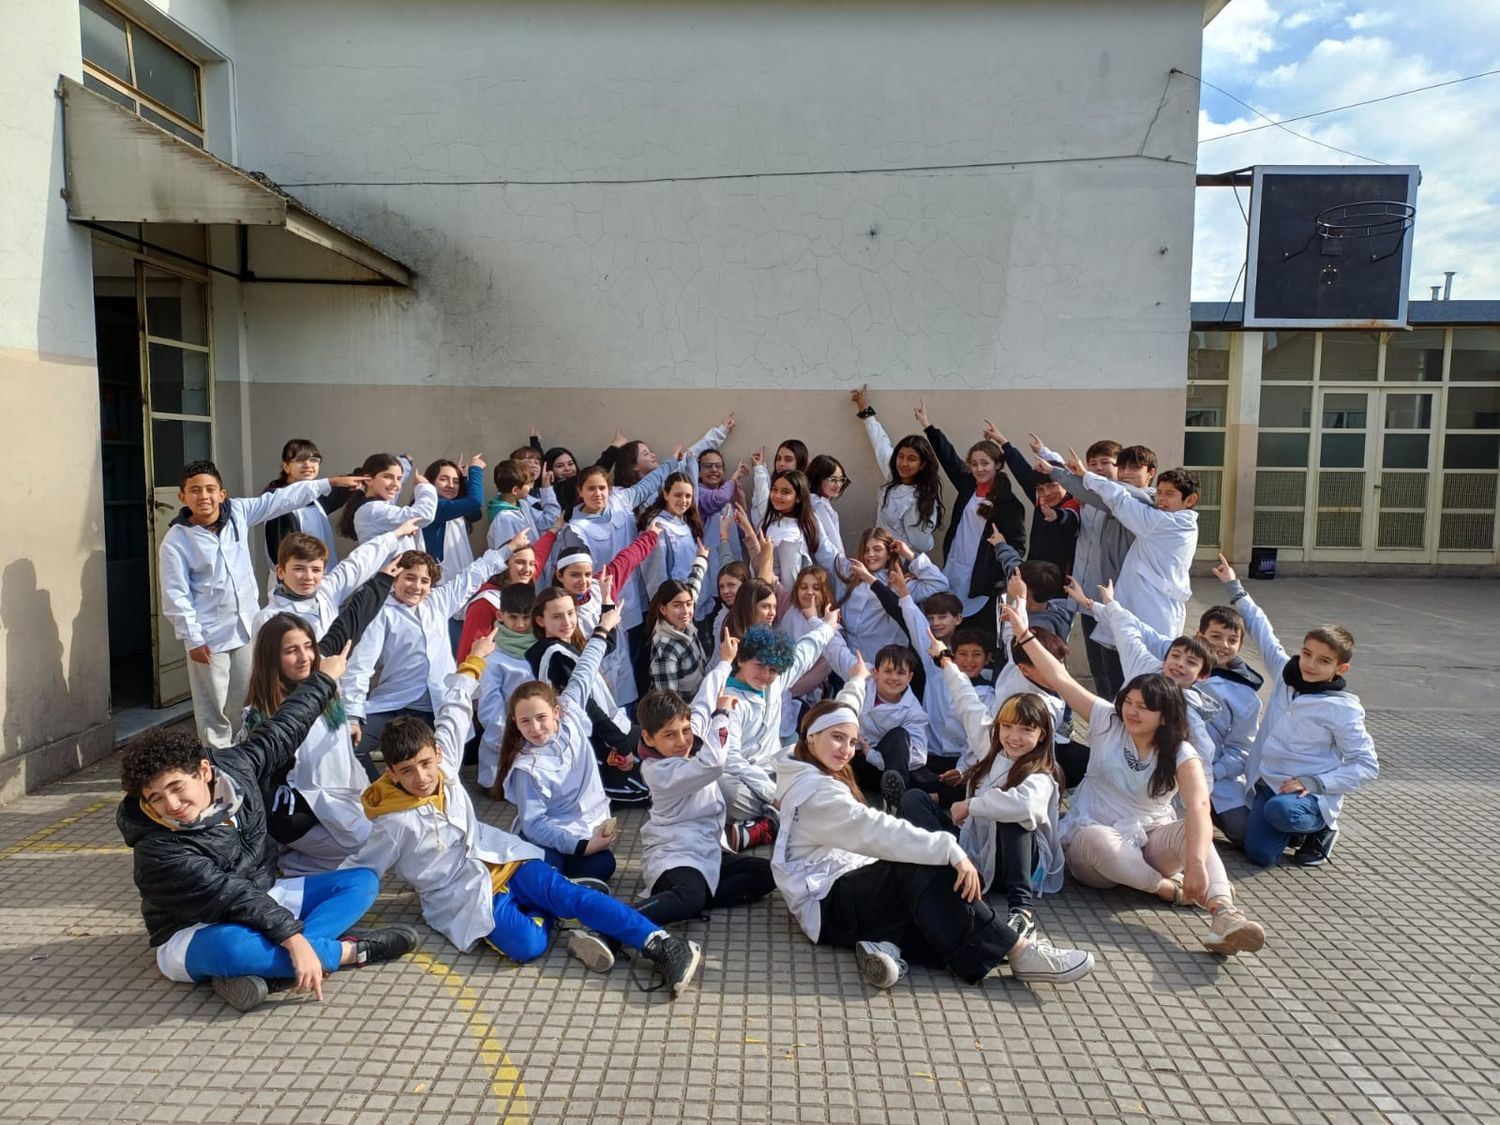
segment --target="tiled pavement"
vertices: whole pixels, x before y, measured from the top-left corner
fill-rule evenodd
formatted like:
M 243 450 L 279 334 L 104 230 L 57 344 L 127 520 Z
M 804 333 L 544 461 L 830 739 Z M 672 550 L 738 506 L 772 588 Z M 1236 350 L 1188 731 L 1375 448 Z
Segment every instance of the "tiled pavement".
M 224 1008 L 206 988 L 167 983 L 154 972 L 113 815 L 117 795 L 112 767 L 94 769 L 0 811 L 0 1120 L 312 1122 L 479 1121 L 1011 1122 L 1132 1121 L 1336 1122 L 1500 1121 L 1500 1020 L 1494 974 L 1500 827 L 1500 582 L 1381 583 L 1302 579 L 1254 587 L 1289 634 L 1312 617 L 1346 620 L 1362 643 L 1352 683 L 1365 696 L 1384 769 L 1380 781 L 1351 803 L 1335 863 L 1319 871 L 1251 872 L 1234 851 L 1225 854 L 1245 904 L 1268 928 L 1262 954 L 1225 961 L 1195 950 L 1201 915 L 1159 905 L 1139 894 L 1068 888 L 1042 903 L 1043 929 L 1056 940 L 1095 950 L 1099 968 L 1079 986 L 1026 988 L 1004 980 L 966 989 L 944 974 L 918 969 L 889 994 L 864 989 L 848 953 L 809 946 L 778 899 L 689 927 L 707 949 L 701 985 L 673 1003 L 635 991 L 624 971 L 591 976 L 556 947 L 538 963 L 517 968 L 487 952 L 457 954 L 433 934 L 421 958 L 332 977 L 323 1003 L 282 998 L 245 1017 Z M 414 899 L 392 879 L 376 910 L 386 919 L 416 918 Z M 620 890 L 634 891 L 638 866 L 632 847 L 622 853 Z

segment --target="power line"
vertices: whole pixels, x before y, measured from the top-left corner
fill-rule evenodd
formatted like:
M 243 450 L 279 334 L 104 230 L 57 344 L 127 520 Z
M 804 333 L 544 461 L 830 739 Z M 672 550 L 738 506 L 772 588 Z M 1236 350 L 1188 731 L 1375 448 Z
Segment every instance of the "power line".
M 1118 153 L 1102 155 L 914 166 L 876 167 L 844 169 L 818 169 L 624 178 L 564 180 L 488 179 L 445 180 L 353 180 L 287 181 L 280 183 L 285 188 L 325 187 L 404 187 L 527 186 L 549 187 L 641 185 L 686 182 L 752 180 L 768 178 L 788 178 L 936 173 L 987 170 L 1044 165 L 1061 165 L 1141 160 L 1195 167 L 1193 162 L 1170 156 L 1155 156 L 1138 153 Z
M 1201 145 L 1270 128 L 1323 116 L 1432 90 L 1456 85 L 1475 80 L 1500 74 L 1500 67 L 1464 77 L 1405 90 L 1390 94 L 1278 120 L 1217 135 L 1198 141 Z
M 1172 69 L 1227 97 L 1249 110 L 1268 123 L 1267 127 L 1276 127 L 1296 138 L 1345 155 L 1374 164 L 1387 165 L 1389 162 L 1366 156 L 1319 140 L 1292 130 L 1254 106 L 1226 90 L 1195 75 L 1177 68 Z

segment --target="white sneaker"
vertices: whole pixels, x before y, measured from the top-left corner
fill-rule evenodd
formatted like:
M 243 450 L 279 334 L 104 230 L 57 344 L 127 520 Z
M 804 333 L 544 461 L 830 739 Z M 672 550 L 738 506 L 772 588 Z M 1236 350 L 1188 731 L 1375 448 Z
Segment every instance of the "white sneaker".
M 579 929 L 569 932 L 567 946 L 569 955 L 579 960 L 591 971 L 603 973 L 609 971 L 615 963 L 615 957 L 609 946 L 601 939 L 585 930 Z
M 894 943 L 884 942 L 860 941 L 855 946 L 856 959 L 862 979 L 874 987 L 885 989 L 891 988 L 907 974 L 908 966 L 901 956 L 901 950 Z
M 1019 955 L 1012 956 L 1009 960 L 1013 977 L 1018 980 L 1031 983 L 1067 983 L 1077 980 L 1091 972 L 1094 965 L 1093 955 L 1086 951 L 1056 948 L 1045 938 L 1032 937 Z

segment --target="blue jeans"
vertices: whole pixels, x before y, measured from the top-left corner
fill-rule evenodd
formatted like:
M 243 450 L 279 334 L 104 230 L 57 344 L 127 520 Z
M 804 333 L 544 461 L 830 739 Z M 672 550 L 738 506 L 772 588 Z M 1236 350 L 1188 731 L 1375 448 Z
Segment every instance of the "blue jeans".
M 639 950 L 660 927 L 613 897 L 575 885 L 545 862 L 526 861 L 513 872 L 505 888 L 494 896 L 493 907 L 494 928 L 486 939 L 491 946 L 518 963 L 532 960 L 544 954 L 550 941 L 552 925 L 559 918 L 575 918 L 587 928 Z
M 1313 794 L 1276 794 L 1263 782 L 1256 782 L 1245 827 L 1244 851 L 1249 861 L 1264 868 L 1275 865 L 1285 850 L 1291 835 L 1308 835 L 1322 830 L 1327 826 Z
M 616 860 L 611 850 L 606 849 L 587 856 L 566 855 L 552 848 L 544 848 L 545 862 L 569 879 L 584 877 L 594 878 L 607 883 L 616 870 Z
M 284 889 L 301 883 L 301 895 L 295 912 L 304 924 L 303 934 L 328 973 L 339 968 L 343 950 L 339 940 L 373 903 L 379 890 L 379 877 L 369 868 L 351 868 L 278 882 Z M 192 936 L 185 955 L 186 968 L 194 980 L 250 975 L 268 978 L 291 978 L 296 975 L 288 951 L 259 932 L 238 924 L 218 924 L 205 927 Z

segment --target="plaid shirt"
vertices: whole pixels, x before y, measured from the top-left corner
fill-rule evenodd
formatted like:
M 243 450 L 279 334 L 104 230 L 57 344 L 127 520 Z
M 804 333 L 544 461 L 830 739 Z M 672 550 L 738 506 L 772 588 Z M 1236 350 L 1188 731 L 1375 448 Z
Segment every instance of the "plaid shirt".
M 708 658 L 695 631 L 687 634 L 661 624 L 652 638 L 649 665 L 649 678 L 653 689 L 673 690 L 688 698 L 692 698 L 702 680 L 708 665 Z

